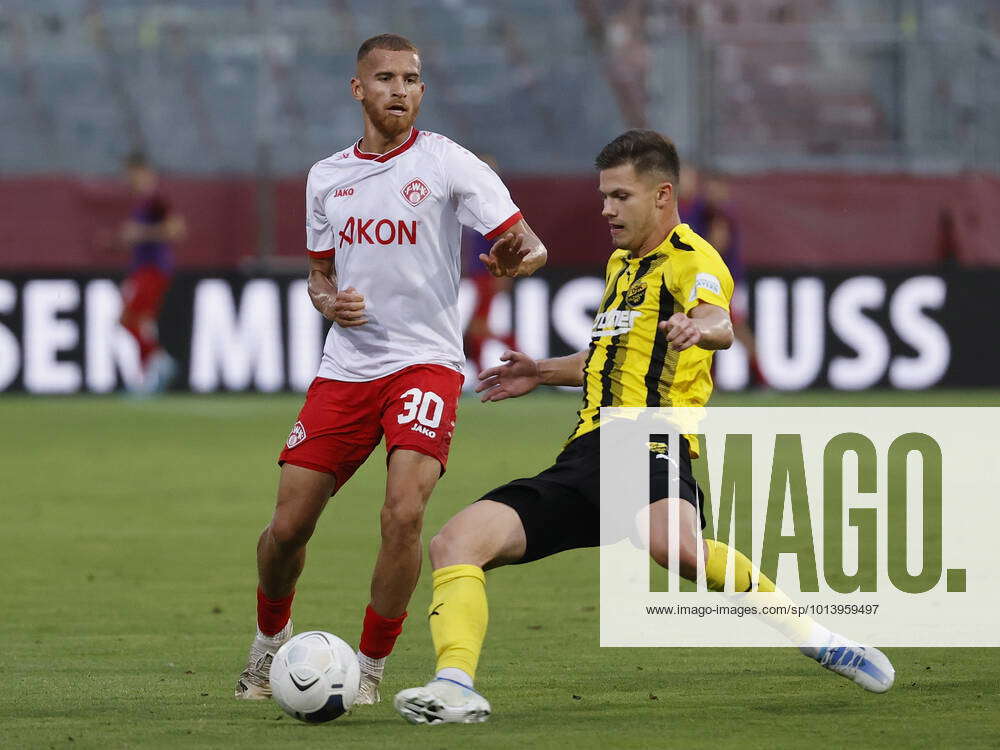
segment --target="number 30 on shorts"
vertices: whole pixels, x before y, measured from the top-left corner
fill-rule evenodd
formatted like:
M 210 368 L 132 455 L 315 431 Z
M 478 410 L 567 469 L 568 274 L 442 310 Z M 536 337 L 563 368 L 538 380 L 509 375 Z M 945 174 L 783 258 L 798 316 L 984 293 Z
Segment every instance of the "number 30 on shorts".
M 442 398 L 434 392 L 421 390 L 417 388 L 410 388 L 399 397 L 404 400 L 403 407 L 404 411 L 396 417 L 399 424 L 406 424 L 415 420 L 422 426 L 432 429 L 437 428 L 440 424 L 444 408 L 444 403 Z

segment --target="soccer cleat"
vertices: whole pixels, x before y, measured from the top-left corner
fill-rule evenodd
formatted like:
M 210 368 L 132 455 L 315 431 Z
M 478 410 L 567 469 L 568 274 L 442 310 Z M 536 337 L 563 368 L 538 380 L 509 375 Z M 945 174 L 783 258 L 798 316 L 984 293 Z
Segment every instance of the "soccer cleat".
M 128 382 L 127 387 L 131 395 L 137 398 L 147 397 L 164 392 L 175 379 L 178 369 L 177 362 L 162 349 L 152 355 L 138 382 Z
M 486 722 L 491 713 L 490 704 L 482 695 L 458 682 L 443 678 L 436 678 L 424 686 L 401 691 L 395 695 L 394 705 L 398 713 L 411 724 L 476 723 Z
M 264 700 L 271 697 L 271 690 L 269 680 L 270 667 L 276 652 L 291 636 L 293 631 L 290 619 L 283 629 L 278 633 L 270 637 L 263 634 L 258 630 L 255 638 L 251 645 L 247 665 L 238 678 L 235 691 L 235 698 L 245 700 Z
M 852 681 L 868 691 L 882 693 L 888 691 L 894 683 L 895 672 L 888 658 L 878 648 L 862 646 L 845 640 L 829 642 L 827 646 L 816 648 L 801 648 L 802 652 L 826 668 Z
M 161 393 L 165 391 L 175 378 L 178 370 L 177 363 L 171 356 L 161 349 L 152 357 L 147 375 L 150 381 L 149 388 L 152 393 Z
M 373 705 L 381 702 L 379 687 L 384 671 L 385 657 L 377 659 L 371 658 L 358 651 L 357 655 L 360 671 L 360 682 L 355 705 Z

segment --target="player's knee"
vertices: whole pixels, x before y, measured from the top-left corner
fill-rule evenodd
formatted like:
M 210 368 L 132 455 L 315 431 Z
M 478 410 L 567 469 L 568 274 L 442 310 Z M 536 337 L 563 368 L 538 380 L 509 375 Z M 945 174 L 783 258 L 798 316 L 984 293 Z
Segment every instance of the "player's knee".
M 314 524 L 306 523 L 290 517 L 276 516 L 271 522 L 269 529 L 270 538 L 279 549 L 286 550 L 292 550 L 302 547 L 309 541 L 314 529 Z
M 455 563 L 454 560 L 462 557 L 463 550 L 460 539 L 449 531 L 446 527 L 433 536 L 429 545 L 429 556 L 434 569 Z
M 441 567 L 440 560 L 449 552 L 449 539 L 440 531 L 432 537 L 428 546 L 428 552 L 431 563 L 434 568 Z
M 411 502 L 387 502 L 381 512 L 380 520 L 383 539 L 393 540 L 408 540 L 420 536 L 423 520 L 423 504 Z
M 484 550 L 481 541 L 446 525 L 431 540 L 429 547 L 429 556 L 434 569 L 453 565 L 468 564 L 483 567 L 492 561 L 492 556 L 488 551 Z

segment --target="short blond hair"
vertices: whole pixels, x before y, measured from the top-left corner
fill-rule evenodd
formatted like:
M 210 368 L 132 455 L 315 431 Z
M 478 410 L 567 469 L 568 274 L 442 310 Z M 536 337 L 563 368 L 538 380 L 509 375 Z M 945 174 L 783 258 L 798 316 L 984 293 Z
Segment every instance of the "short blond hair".
M 400 35 L 388 33 L 374 36 L 364 41 L 358 49 L 357 58 L 357 62 L 361 62 L 370 52 L 376 49 L 381 49 L 391 51 L 410 51 L 419 54 L 418 48 L 408 39 Z

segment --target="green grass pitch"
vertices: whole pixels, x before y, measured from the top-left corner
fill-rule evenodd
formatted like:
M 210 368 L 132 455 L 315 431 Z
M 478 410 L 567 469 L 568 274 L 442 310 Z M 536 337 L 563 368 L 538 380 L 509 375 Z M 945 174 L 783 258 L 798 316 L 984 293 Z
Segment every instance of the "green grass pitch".
M 896 688 L 884 696 L 868 694 L 786 649 L 598 649 L 596 550 L 576 551 L 528 566 L 503 569 L 489 575 L 491 623 L 477 684 L 493 703 L 494 717 L 480 726 L 411 727 L 390 708 L 393 692 L 428 680 L 434 659 L 423 612 L 430 597 L 427 568 L 415 595 L 409 620 L 387 672 L 382 703 L 325 726 L 307 726 L 284 716 L 273 703 L 238 703 L 231 693 L 254 627 L 255 539 L 271 513 L 277 472 L 273 462 L 301 401 L 299 396 L 175 396 L 143 402 L 111 397 L 42 399 L 0 396 L 0 640 L 4 675 L 0 696 L 0 747 L 200 747 L 433 748 L 820 747 L 1000 747 L 1000 651 L 963 649 L 886 649 L 898 669 Z M 424 540 L 454 512 L 489 487 L 548 466 L 572 423 L 577 396 L 549 392 L 498 405 L 463 400 L 449 471 L 431 500 Z M 326 629 L 356 643 L 376 547 L 385 455 L 378 451 L 328 508 L 311 545 L 295 608 L 297 629 Z M 716 404 L 1000 404 L 1000 393 L 719 396 Z

